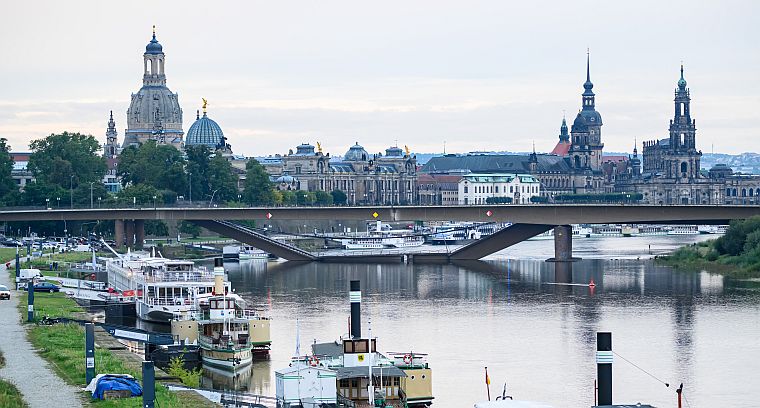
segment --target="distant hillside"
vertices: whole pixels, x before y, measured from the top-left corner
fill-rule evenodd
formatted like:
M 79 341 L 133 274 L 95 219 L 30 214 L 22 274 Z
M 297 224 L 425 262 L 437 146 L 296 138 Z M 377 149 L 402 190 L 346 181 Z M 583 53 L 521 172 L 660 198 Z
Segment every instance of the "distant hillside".
M 718 163 L 722 163 L 732 168 L 735 172 L 739 172 L 747 174 L 760 174 L 760 153 L 752 153 L 748 152 L 743 154 L 734 155 L 718 153 L 703 153 L 701 163 L 701 167 L 705 169 L 709 169 Z M 416 153 L 418 164 L 423 165 L 433 157 L 439 156 L 443 153 Z M 471 152 L 473 153 L 496 154 L 529 154 L 529 152 L 509 152 L 503 151 L 501 152 Z M 606 152 L 605 155 L 628 155 L 631 153 L 623 152 Z

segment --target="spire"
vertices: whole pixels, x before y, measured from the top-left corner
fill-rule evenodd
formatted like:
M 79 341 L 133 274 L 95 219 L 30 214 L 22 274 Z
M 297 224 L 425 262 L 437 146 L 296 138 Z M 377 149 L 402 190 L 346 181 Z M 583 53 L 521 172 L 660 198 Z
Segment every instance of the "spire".
M 586 82 L 588 83 L 592 82 L 590 80 L 590 48 L 587 48 L 587 77 Z M 155 36 L 155 31 L 154 33 L 154 38 Z
M 155 23 L 152 27 L 152 39 L 155 40 L 156 40 L 156 28 Z
M 115 122 L 113 116 L 113 112 L 111 109 L 110 113 L 110 117 L 108 123 L 108 131 L 114 131 L 115 133 Z
M 563 117 L 559 137 L 560 143 L 568 143 L 570 139 L 570 137 L 568 133 L 568 127 L 566 121 L 566 119 L 563 111 Z
M 196 120 L 199 120 L 200 118 L 199 114 L 199 110 L 197 110 L 196 113 Z
M 684 71 L 683 62 L 681 62 L 680 71 L 680 78 L 678 81 L 678 89 L 682 91 L 686 90 L 686 87 L 687 83 L 684 77 Z

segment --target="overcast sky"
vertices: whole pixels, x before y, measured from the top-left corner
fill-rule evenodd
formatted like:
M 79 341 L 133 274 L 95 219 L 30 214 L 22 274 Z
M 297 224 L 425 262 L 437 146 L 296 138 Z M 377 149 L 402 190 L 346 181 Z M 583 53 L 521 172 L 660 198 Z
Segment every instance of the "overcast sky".
M 9 139 L 14 151 L 27 150 L 29 140 L 65 130 L 91 133 L 103 141 L 109 110 L 113 110 L 122 142 L 130 96 L 142 85 L 142 57 L 154 23 L 165 53 L 168 87 L 178 93 L 187 132 L 203 97 L 209 99 L 209 116 L 220 124 L 235 152 L 253 156 L 282 153 L 303 142 L 321 143 L 327 153 L 342 154 L 356 141 L 375 153 L 397 143 L 418 152 L 441 152 L 445 142 L 448 153 L 481 150 L 529 151 L 534 140 L 538 151 L 550 151 L 556 142 L 564 110 L 570 123 L 580 107 L 587 46 L 591 51 L 591 76 L 603 121 L 602 136 L 606 151 L 630 151 L 637 141 L 667 137 L 668 121 L 673 111 L 672 101 L 681 59 L 692 96 L 692 116 L 697 122 L 697 145 L 704 152 L 760 151 L 760 2 L 754 1 L 455 1 L 129 1 L 6 1 L 0 16 L 0 45 L 4 62 L 0 66 L 0 136 Z

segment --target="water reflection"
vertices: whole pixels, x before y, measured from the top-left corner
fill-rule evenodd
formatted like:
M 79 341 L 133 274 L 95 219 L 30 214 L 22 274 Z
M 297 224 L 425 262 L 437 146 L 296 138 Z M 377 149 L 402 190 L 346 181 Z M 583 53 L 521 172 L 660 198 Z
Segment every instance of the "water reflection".
M 300 319 L 302 349 L 316 339 L 330 341 L 347 332 L 348 303 L 347 289 L 350 279 L 362 280 L 364 319 L 371 316 L 373 334 L 379 334 L 379 349 L 390 351 L 409 350 L 428 352 L 435 372 L 434 389 L 439 406 L 466 406 L 483 399 L 482 368 L 487 364 L 496 384 L 506 381 L 518 397 L 552 402 L 557 406 L 589 406 L 593 402 L 594 354 L 596 331 L 611 329 L 616 352 L 674 384 L 684 381 L 692 406 L 739 406 L 755 400 L 750 387 L 734 384 L 733 378 L 753 378 L 747 381 L 759 386 L 755 374 L 760 368 L 760 348 L 755 340 L 760 334 L 758 314 L 758 289 L 744 283 L 725 281 L 722 277 L 706 273 L 672 271 L 645 259 L 586 259 L 572 263 L 549 263 L 542 260 L 504 258 L 444 265 L 284 263 L 243 263 L 225 265 L 234 289 L 273 317 L 271 361 L 254 363 L 248 378 L 235 378 L 235 387 L 266 395 L 274 395 L 274 370 L 287 366 L 295 346 L 295 320 Z M 672 405 L 672 391 L 621 360 L 615 360 L 615 399 L 622 402 L 646 402 L 663 406 Z M 740 348 L 726 347 L 722 324 L 733 328 L 729 343 L 745 345 Z M 230 381 L 209 375 L 213 387 L 230 387 Z M 709 352 L 696 353 L 705 343 L 710 344 Z M 704 320 L 711 324 L 696 324 Z

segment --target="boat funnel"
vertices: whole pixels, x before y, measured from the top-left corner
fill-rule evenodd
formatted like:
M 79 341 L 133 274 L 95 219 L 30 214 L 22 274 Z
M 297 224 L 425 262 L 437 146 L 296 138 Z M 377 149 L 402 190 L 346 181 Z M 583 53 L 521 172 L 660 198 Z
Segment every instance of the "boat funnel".
M 218 257 L 214 259 L 214 280 L 215 284 L 214 289 L 214 295 L 225 295 L 224 284 L 224 272 L 223 257 Z
M 361 296 L 360 281 L 356 280 L 350 282 L 350 303 L 351 307 L 350 334 L 352 338 L 361 338 Z
M 612 332 L 597 332 L 597 354 L 596 358 L 597 362 L 598 399 L 598 405 L 603 406 L 612 405 L 612 365 L 613 361 L 612 340 Z

